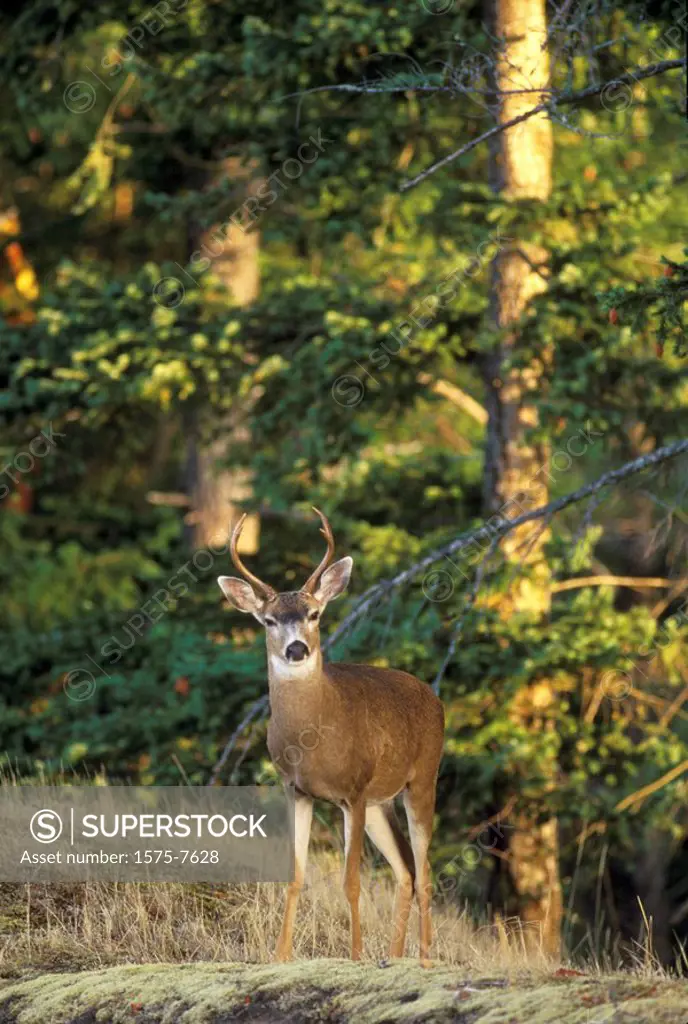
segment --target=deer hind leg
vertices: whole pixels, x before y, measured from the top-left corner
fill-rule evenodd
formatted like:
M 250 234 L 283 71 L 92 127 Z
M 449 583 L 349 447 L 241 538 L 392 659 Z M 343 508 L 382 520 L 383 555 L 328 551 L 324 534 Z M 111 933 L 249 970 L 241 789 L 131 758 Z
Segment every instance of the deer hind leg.
M 390 957 L 403 957 L 409 917 L 413 896 L 415 873 L 415 867 L 412 849 L 400 828 L 395 815 L 392 802 L 382 805 L 369 805 L 366 809 L 365 828 L 369 837 L 391 866 L 396 879 L 396 887 L 394 911 L 394 923 L 390 951 Z
M 310 797 L 298 792 L 295 796 L 295 851 L 294 880 L 288 884 L 285 911 L 275 956 L 277 961 L 289 961 L 292 957 L 293 935 L 294 921 L 299 897 L 304 881 L 307 860 L 313 809 L 313 803 Z
M 430 966 L 429 958 L 432 934 L 430 905 L 431 901 L 431 883 L 428 853 L 432 832 L 435 798 L 434 786 L 419 785 L 414 780 L 404 792 L 403 798 L 407 816 L 411 843 L 416 869 L 415 888 L 419 906 L 420 928 L 420 961 L 423 966 Z
M 345 839 L 345 856 L 344 889 L 350 908 L 351 942 L 351 960 L 361 960 L 362 944 L 360 920 L 360 866 L 362 851 L 366 809 L 364 801 L 360 800 L 350 807 L 344 807 Z

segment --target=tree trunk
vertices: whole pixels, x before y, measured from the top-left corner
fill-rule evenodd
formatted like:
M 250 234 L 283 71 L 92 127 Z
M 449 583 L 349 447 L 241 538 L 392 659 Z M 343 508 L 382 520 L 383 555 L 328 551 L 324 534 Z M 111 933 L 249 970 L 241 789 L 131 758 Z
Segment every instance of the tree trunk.
M 483 506 L 489 515 L 507 506 L 510 519 L 523 510 L 547 503 L 546 451 L 526 438 L 526 432 L 539 422 L 534 401 L 548 354 L 543 353 L 523 371 L 504 373 L 503 357 L 520 342 L 516 324 L 532 298 L 547 287 L 546 250 L 511 239 L 495 257 L 492 266 L 491 317 L 496 327 L 507 330 L 501 346 L 483 362 L 489 414 Z M 554 758 L 545 767 L 546 784 L 531 810 L 515 817 L 509 845 L 508 865 L 519 914 L 528 940 L 557 956 L 559 952 L 563 908 L 559 866 L 558 820 L 541 816 L 548 792 L 555 786 L 557 764 Z M 499 122 L 507 122 L 541 101 L 537 89 L 550 83 L 545 0 L 494 0 L 489 6 L 492 30 L 500 48 L 494 67 L 494 88 L 500 92 L 498 112 Z M 494 136 L 490 156 L 490 185 L 505 199 L 547 199 L 551 191 L 552 155 L 552 127 L 547 117 L 541 114 Z M 548 533 L 528 526 L 510 533 L 502 543 L 507 560 L 527 568 L 530 579 L 516 580 L 504 605 L 505 617 L 515 609 L 544 618 L 550 609 L 550 574 L 542 552 Z M 511 709 L 513 720 L 536 734 L 553 728 L 554 689 L 548 680 L 539 680 L 519 694 Z
M 188 419 L 186 426 L 189 439 L 187 455 L 186 484 L 192 498 L 192 511 L 187 518 L 191 545 L 195 548 L 226 545 L 239 512 L 239 504 L 252 494 L 250 474 L 248 470 L 223 466 L 231 443 L 246 442 L 249 429 L 230 416 L 222 425 L 222 435 L 211 444 L 203 445 L 199 442 L 201 427 L 199 410 L 195 409 Z M 192 230 L 192 241 L 198 261 L 209 261 L 214 275 L 220 278 L 238 305 L 247 307 L 258 297 L 260 283 L 259 264 L 260 234 L 240 212 L 240 200 L 235 203 L 240 215 L 230 214 L 224 222 L 206 231 Z M 242 164 L 236 157 L 224 162 L 222 174 L 237 180 L 242 198 L 254 192 L 260 183 L 252 172 L 253 168 Z M 240 553 L 255 553 L 258 548 L 259 524 L 258 515 L 248 515 L 239 543 Z
M 676 952 L 672 947 L 671 936 L 671 900 L 667 891 L 667 874 L 673 851 L 670 837 L 660 830 L 648 827 L 643 835 L 640 852 L 633 873 L 641 917 L 645 929 L 649 924 L 650 933 L 646 940 L 658 961 L 668 968 L 674 963 Z

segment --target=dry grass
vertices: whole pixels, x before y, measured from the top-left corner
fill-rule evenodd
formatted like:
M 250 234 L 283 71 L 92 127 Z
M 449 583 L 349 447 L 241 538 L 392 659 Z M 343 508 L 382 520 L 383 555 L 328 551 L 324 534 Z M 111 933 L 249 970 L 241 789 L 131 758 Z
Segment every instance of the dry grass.
M 219 887 L 197 884 L 82 883 L 0 886 L 0 971 L 26 966 L 101 966 L 117 963 L 159 963 L 203 961 L 227 961 L 270 962 L 279 930 L 285 887 L 269 884 Z M 523 933 L 516 925 L 476 927 L 466 912 L 446 901 L 435 903 L 433 956 L 442 963 L 466 965 L 478 971 L 551 970 L 553 965 L 537 948 L 528 948 Z M 333 855 L 322 854 L 313 860 L 299 907 L 294 954 L 300 958 L 349 956 L 348 906 L 341 888 L 341 862 Z M 392 929 L 393 883 L 384 873 L 367 870 L 361 900 L 366 958 L 375 962 L 385 958 Z M 414 909 L 410 924 L 407 956 L 417 955 L 417 917 Z
M 29 967 L 36 969 L 92 968 L 118 964 L 217 962 L 271 963 L 281 922 L 285 886 L 274 884 L 229 885 L 225 887 L 196 883 L 99 883 L 0 885 L 0 973 L 6 974 Z M 527 934 L 518 920 L 477 925 L 468 910 L 439 895 L 433 902 L 433 960 L 439 964 L 458 966 L 478 975 L 540 977 L 562 966 L 574 966 L 570 959 L 555 961 L 543 952 L 533 931 Z M 349 914 L 341 883 L 342 862 L 335 853 L 321 852 L 312 857 L 297 916 L 294 950 L 296 959 L 347 958 L 349 954 Z M 361 912 L 365 959 L 374 964 L 386 960 L 392 929 L 394 884 L 386 869 L 374 869 L 368 863 L 362 875 Z M 577 949 L 575 966 L 596 974 L 630 968 L 635 976 L 653 977 L 668 976 L 652 953 L 651 921 L 642 940 L 622 952 L 610 935 L 605 955 L 595 954 L 592 938 Z M 418 917 L 413 907 L 405 956 L 418 956 Z M 688 966 L 684 955 L 671 973 L 685 976 Z

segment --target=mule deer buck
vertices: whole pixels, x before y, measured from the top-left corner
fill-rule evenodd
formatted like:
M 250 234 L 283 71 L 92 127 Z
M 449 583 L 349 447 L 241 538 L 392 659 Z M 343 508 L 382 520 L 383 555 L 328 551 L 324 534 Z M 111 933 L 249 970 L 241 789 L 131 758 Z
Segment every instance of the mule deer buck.
M 245 579 L 221 576 L 217 581 L 230 604 L 240 611 L 252 614 L 266 629 L 270 709 L 267 748 L 285 783 L 295 788 L 295 878 L 288 886 L 285 911 L 275 958 L 291 960 L 296 908 L 305 873 L 314 799 L 324 799 L 342 808 L 345 826 L 344 888 L 350 906 L 351 958 L 358 961 L 362 952 L 359 910 L 360 868 L 364 830 L 388 861 L 396 877 L 395 923 L 390 952 L 393 957 L 403 956 L 409 915 L 415 886 L 420 918 L 420 959 L 427 966 L 431 942 L 429 848 L 432 830 L 437 775 L 443 746 L 444 716 L 442 704 L 427 684 L 404 672 L 361 664 L 324 664 L 320 644 L 320 618 L 328 602 L 338 597 L 349 583 L 353 562 L 349 555 L 332 564 L 334 540 L 328 519 L 316 509 L 328 547 L 320 564 L 299 591 L 279 593 L 252 574 L 240 561 L 236 547 L 245 516 L 236 523 L 230 547 L 233 563 Z M 392 802 L 399 793 L 403 796 L 411 841 L 410 846 L 397 822 Z

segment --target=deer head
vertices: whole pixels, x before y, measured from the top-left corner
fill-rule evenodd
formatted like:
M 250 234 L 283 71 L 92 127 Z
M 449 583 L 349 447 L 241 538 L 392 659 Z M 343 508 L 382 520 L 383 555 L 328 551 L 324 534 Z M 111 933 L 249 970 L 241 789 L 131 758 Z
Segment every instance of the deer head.
M 314 508 L 322 523 L 321 531 L 327 540 L 327 550 L 320 564 L 299 591 L 279 593 L 251 573 L 242 563 L 237 552 L 237 544 L 246 516 L 242 516 L 234 528 L 230 546 L 232 561 L 244 578 L 222 576 L 218 578 L 218 583 L 229 603 L 239 611 L 252 614 L 265 627 L 268 658 L 272 669 L 283 674 L 286 668 L 307 670 L 312 668 L 320 652 L 319 620 L 328 602 L 338 597 L 348 585 L 353 565 L 352 557 L 347 556 L 330 565 L 335 548 L 331 527 L 326 517 L 319 510 Z

